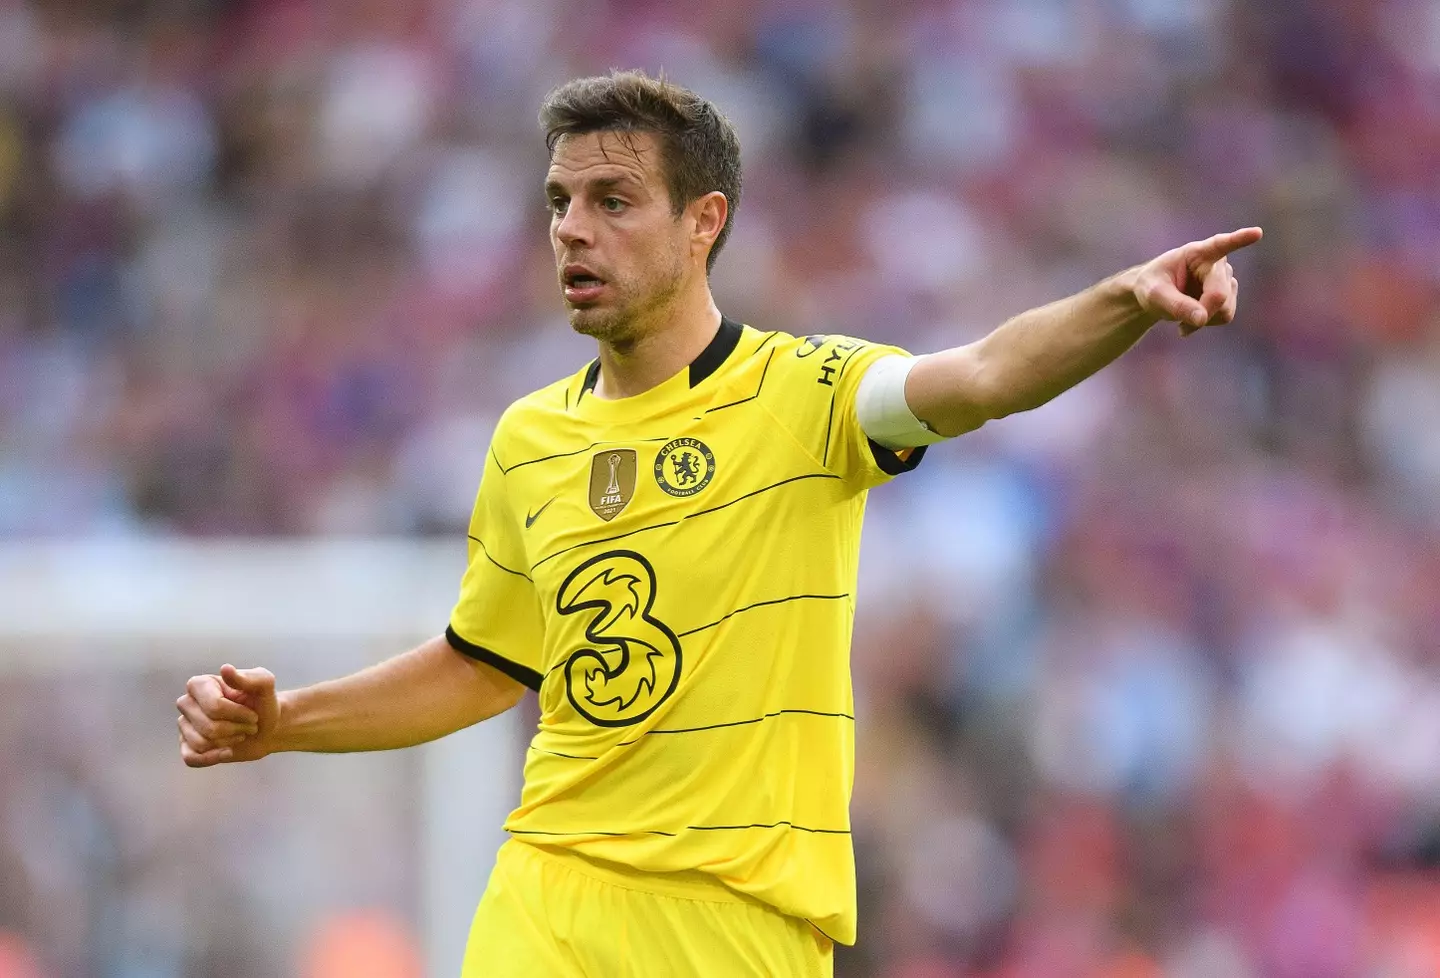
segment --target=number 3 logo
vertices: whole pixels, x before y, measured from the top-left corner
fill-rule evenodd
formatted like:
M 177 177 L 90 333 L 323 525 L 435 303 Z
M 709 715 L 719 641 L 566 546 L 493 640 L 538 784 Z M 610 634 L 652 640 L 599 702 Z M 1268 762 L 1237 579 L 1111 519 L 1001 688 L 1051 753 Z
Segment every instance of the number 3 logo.
M 630 550 L 610 551 L 585 561 L 567 576 L 556 597 L 557 612 L 564 615 L 594 612 L 584 634 L 593 645 L 574 651 L 563 665 L 568 699 L 581 715 L 598 726 L 621 727 L 641 722 L 675 692 L 681 674 L 682 652 L 679 639 L 667 625 L 650 615 L 658 589 L 654 569 L 645 557 Z

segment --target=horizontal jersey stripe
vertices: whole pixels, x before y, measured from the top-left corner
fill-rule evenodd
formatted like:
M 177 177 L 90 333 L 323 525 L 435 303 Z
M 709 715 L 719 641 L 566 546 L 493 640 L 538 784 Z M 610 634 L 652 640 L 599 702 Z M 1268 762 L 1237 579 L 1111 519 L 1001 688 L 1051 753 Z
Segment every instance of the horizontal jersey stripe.
M 657 728 L 646 732 L 646 736 L 693 733 L 730 727 L 751 725 L 781 716 L 790 715 L 805 715 L 841 719 L 854 720 L 853 715 L 843 712 L 829 712 L 804 709 L 781 709 L 756 718 L 734 721 L 729 721 L 694 727 L 668 729 L 664 728 Z M 636 741 L 629 741 L 624 743 L 633 743 Z
M 508 467 L 500 464 L 501 473 L 507 475 L 517 469 L 527 466 L 557 459 L 567 458 L 582 454 L 600 446 L 609 444 L 618 445 L 637 443 L 651 443 L 669 441 L 669 436 L 654 437 L 633 439 L 616 439 L 596 441 L 584 447 L 572 451 L 562 452 L 531 459 L 514 464 Z
M 674 837 L 684 831 L 710 832 L 715 831 L 739 831 L 753 829 L 770 829 L 781 828 L 814 834 L 851 835 L 852 829 L 820 828 L 795 824 L 787 820 L 779 820 L 774 822 L 733 825 L 693 825 L 685 826 L 676 831 L 638 829 L 629 831 L 592 830 L 578 831 L 550 831 L 538 829 L 508 829 L 513 834 L 524 835 L 571 836 L 595 836 L 618 837 L 646 835 L 656 835 Z
M 644 830 L 624 832 L 592 830 L 588 831 L 556 831 L 509 829 L 510 833 L 516 835 L 539 835 L 560 837 L 589 836 L 622 837 L 641 835 L 656 835 L 670 837 L 675 837 L 677 833 L 658 830 Z
M 712 628 L 737 615 L 760 608 L 771 607 L 801 600 L 837 600 L 850 598 L 849 591 L 838 594 L 800 594 L 760 601 L 734 609 L 715 621 L 677 633 L 677 637 L 683 638 Z M 568 660 L 562 660 L 553 665 L 546 671 L 546 676 L 565 666 Z
M 479 547 L 489 562 L 499 569 L 510 574 L 521 577 L 527 580 L 533 581 L 529 574 L 508 567 L 496 560 L 490 553 L 483 540 L 477 536 L 469 534 L 468 539 L 476 543 Z
M 733 721 L 727 721 L 701 726 L 681 728 L 658 728 L 645 732 L 644 736 L 659 735 L 672 735 L 704 732 L 713 730 L 752 725 L 782 716 L 800 715 L 848 720 L 852 722 L 856 719 L 852 714 L 838 711 L 832 712 L 797 708 L 779 710 L 757 717 Z M 556 756 L 565 757 L 581 760 L 599 760 L 595 757 L 574 755 L 533 747 L 532 749 Z M 630 746 L 640 742 L 641 738 L 615 742 L 614 747 Z
M 782 604 L 794 601 L 810 599 L 815 600 L 837 600 L 851 597 L 848 591 L 840 594 L 799 594 L 776 599 L 761 601 L 735 609 L 715 621 L 676 634 L 682 638 L 715 627 L 734 616 L 757 608 Z
M 554 751 L 549 750 L 531 745 L 528 749 L 552 756 L 570 759 L 591 761 L 598 760 L 598 757 L 585 755 L 577 755 Z
M 578 549 L 614 542 L 647 531 L 677 525 L 689 520 L 723 510 L 730 506 L 778 488 L 800 481 L 815 479 L 835 480 L 841 477 L 825 471 L 794 476 L 749 492 L 727 502 L 711 508 L 688 514 L 680 519 L 658 523 L 635 529 L 619 535 L 581 542 L 552 553 L 536 562 L 531 568 L 532 573 L 547 562 Z

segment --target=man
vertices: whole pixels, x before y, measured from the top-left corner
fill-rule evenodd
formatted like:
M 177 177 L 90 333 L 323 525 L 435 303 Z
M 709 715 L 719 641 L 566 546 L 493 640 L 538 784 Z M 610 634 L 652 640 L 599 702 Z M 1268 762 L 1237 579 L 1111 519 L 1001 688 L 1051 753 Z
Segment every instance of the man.
M 181 755 L 191 767 L 256 759 L 278 750 L 369 751 L 423 743 L 509 709 L 527 687 L 538 690 L 542 719 L 527 754 L 523 794 L 472 928 L 464 975 L 823 975 L 832 973 L 832 942 L 855 940 L 854 871 L 848 819 L 854 722 L 848 664 L 861 519 L 867 489 L 917 466 L 927 445 L 1045 402 L 1115 359 L 1160 320 L 1178 320 L 1186 332 L 1233 319 L 1239 290 L 1226 255 L 1261 238 L 1253 227 L 1182 246 L 1071 297 L 1017 316 L 977 343 L 922 357 L 844 337 L 764 333 L 721 317 L 707 275 L 729 231 L 740 196 L 739 142 L 729 122 L 696 94 L 634 72 L 575 81 L 551 93 L 541 112 L 552 157 L 545 186 L 557 272 L 572 326 L 599 343 L 594 363 L 509 407 L 493 436 L 470 530 L 470 561 L 448 629 L 419 648 L 347 678 L 277 694 L 271 673 L 230 667 L 192 679 L 179 703 Z

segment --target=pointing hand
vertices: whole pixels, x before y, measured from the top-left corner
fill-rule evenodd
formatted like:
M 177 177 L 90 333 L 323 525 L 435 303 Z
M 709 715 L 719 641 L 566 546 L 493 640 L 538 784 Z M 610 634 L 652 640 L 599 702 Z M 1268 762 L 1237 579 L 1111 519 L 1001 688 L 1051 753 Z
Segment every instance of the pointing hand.
M 1260 241 L 1262 234 L 1261 228 L 1253 227 L 1226 233 L 1218 234 L 1202 241 L 1192 242 L 1166 252 L 1142 266 L 1136 272 L 1134 292 L 1143 310 L 1160 319 L 1181 323 L 1181 335 L 1188 335 L 1207 325 L 1223 325 L 1233 321 L 1237 308 L 1239 283 L 1228 260 L 1229 254 Z

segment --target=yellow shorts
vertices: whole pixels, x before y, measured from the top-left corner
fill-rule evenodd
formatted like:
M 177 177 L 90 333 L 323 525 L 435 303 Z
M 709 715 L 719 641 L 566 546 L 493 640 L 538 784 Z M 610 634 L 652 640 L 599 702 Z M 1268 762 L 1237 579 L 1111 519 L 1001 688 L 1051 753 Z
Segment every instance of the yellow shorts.
M 699 899 L 639 888 L 648 878 L 602 867 L 574 854 L 511 840 L 500 848 L 495 867 L 475 915 L 466 950 L 462 978 L 832 978 L 833 944 L 806 922 L 741 897 Z

